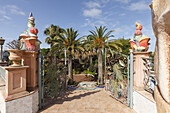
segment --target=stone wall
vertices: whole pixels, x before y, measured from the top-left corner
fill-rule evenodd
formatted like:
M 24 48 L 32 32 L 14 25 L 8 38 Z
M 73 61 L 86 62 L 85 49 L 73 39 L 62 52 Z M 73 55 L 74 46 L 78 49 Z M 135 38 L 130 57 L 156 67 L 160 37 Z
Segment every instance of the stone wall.
M 6 104 L 3 96 L 1 92 L 0 95 L 0 113 L 6 113 L 6 109 L 4 108 L 6 108 Z
M 20 98 L 6 102 L 4 100 L 2 95 L 1 94 L 0 92 L 0 109 L 1 113 L 36 113 L 38 110 L 38 102 L 39 104 L 38 97 L 38 91 L 37 91 L 33 93 L 30 93 L 30 95 Z

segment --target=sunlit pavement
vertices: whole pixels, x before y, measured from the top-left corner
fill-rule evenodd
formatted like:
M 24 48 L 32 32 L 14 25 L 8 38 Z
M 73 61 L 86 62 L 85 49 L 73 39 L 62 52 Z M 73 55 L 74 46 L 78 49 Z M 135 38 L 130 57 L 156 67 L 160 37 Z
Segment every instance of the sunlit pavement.
M 101 90 L 71 90 L 73 91 L 68 91 L 63 94 L 52 104 L 40 111 L 40 113 L 134 113 L 136 112 L 132 109 L 131 109 L 125 105 L 117 101 L 111 97 L 105 91 Z

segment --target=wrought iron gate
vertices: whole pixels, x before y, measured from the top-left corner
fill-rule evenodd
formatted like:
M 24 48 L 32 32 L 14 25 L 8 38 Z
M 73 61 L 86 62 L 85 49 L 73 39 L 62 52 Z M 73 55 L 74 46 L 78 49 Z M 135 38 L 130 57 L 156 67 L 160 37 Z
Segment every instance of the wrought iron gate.
M 65 85 L 66 80 L 65 77 L 66 73 L 65 75 L 64 59 L 55 58 L 57 57 L 53 55 L 57 53 L 55 53 L 42 55 L 42 53 L 43 52 L 39 51 L 39 60 L 38 58 L 39 62 L 39 109 L 41 109 L 45 106 L 52 102 L 57 98 L 61 91 L 65 89 L 66 86 Z
M 129 56 L 121 54 L 121 53 L 116 52 L 112 50 L 107 50 L 105 54 L 105 89 L 110 95 L 119 101 L 132 108 L 132 104 L 133 86 L 133 54 L 131 50 L 130 54 L 130 59 Z

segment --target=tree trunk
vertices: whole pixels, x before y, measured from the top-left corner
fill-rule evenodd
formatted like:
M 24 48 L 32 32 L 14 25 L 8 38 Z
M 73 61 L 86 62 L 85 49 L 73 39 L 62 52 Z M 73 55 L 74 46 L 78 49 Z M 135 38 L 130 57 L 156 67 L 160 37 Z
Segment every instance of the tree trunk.
M 102 54 L 102 50 L 103 49 L 99 48 L 99 52 L 98 61 L 98 84 L 103 84 L 103 65 L 102 62 L 103 64 Z
M 90 61 L 90 65 L 94 65 L 91 63 L 93 63 L 92 58 L 93 58 L 91 54 L 89 57 Z
M 69 50 L 68 53 L 69 53 L 68 66 L 68 74 L 71 81 L 71 85 L 73 82 L 73 74 L 72 63 L 72 59 L 71 50 Z

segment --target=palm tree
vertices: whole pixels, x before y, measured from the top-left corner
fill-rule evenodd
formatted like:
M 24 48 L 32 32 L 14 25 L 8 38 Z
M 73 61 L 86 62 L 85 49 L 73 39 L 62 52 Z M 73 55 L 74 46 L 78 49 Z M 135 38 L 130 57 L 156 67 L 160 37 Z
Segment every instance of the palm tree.
M 68 62 L 68 73 L 69 71 L 68 75 L 71 80 L 71 83 L 73 83 L 73 76 L 72 61 L 72 55 L 80 50 L 84 51 L 82 50 L 85 50 L 81 47 L 81 43 L 80 39 L 82 38 L 77 38 L 78 34 L 79 36 L 77 29 L 76 32 L 73 28 L 69 28 L 65 30 L 64 31 L 64 32 L 59 34 L 59 35 L 56 36 L 56 40 L 57 39 L 54 44 L 54 46 L 58 46 L 57 47 L 59 46 L 64 49 L 65 48 L 67 49 L 69 57 Z
M 84 41 L 83 45 L 85 46 L 83 46 L 85 49 L 85 54 L 89 57 L 90 63 L 91 66 L 92 64 L 92 56 L 96 54 L 95 50 L 94 52 L 95 46 L 93 44 L 92 40 L 91 42 L 92 39 L 89 35 L 86 40 L 85 38 Z
M 102 50 L 103 48 L 103 52 L 105 47 L 109 47 L 108 43 L 108 39 L 111 37 L 113 37 L 115 36 L 110 34 L 113 32 L 114 32 L 114 30 L 108 31 L 106 34 L 105 32 L 109 29 L 105 27 L 107 26 L 102 27 L 101 25 L 98 29 L 95 25 L 96 31 L 92 30 L 88 32 L 92 33 L 86 37 L 89 38 L 91 38 L 91 40 L 93 43 L 92 42 L 93 47 L 97 48 L 98 50 L 98 84 L 103 84 L 103 62 Z
M 53 23 L 50 27 L 46 28 L 46 30 L 44 32 L 45 35 L 48 36 L 45 40 L 45 41 L 48 45 L 49 43 L 51 47 L 53 46 L 55 39 L 56 36 L 65 31 L 63 30 L 65 29 L 58 27 L 60 26 L 53 25 Z
M 122 49 L 123 45 L 120 39 L 114 40 L 116 39 L 111 39 L 113 40 L 109 40 L 108 44 L 110 49 L 113 50 L 120 52 L 122 52 Z
M 56 62 L 56 53 L 52 51 L 56 51 L 53 49 L 52 50 L 55 40 L 56 40 L 56 36 L 60 35 L 59 34 L 64 32 L 64 29 L 59 27 L 60 26 L 53 25 L 53 23 L 50 27 L 46 28 L 46 30 L 44 32 L 45 35 L 48 36 L 45 40 L 45 41 L 48 45 L 49 43 L 51 47 L 50 52 L 53 53 L 54 53 L 54 62 Z

